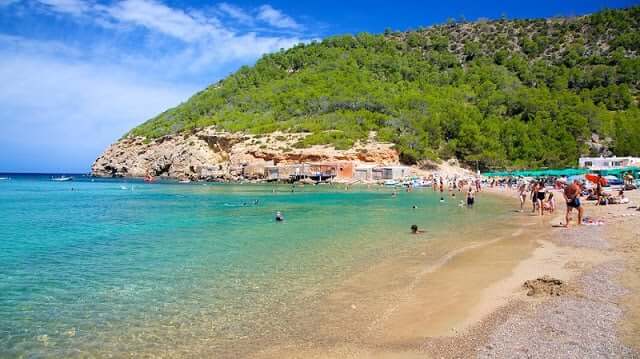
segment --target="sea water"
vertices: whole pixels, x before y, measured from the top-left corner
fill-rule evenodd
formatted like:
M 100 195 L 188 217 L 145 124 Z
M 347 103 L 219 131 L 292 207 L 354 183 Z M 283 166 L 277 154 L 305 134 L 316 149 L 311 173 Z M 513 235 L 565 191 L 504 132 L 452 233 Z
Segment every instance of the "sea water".
M 473 210 L 458 206 L 464 194 L 458 193 L 455 198 L 445 191 L 445 203 L 430 188 L 392 194 L 393 189 L 363 186 L 346 189 L 344 185 L 297 186 L 268 184 L 152 183 L 130 180 L 100 180 L 76 175 L 71 182 L 53 182 L 48 175 L 1 175 L 10 179 L 0 181 L 0 357 L 64 357 L 145 355 L 174 356 L 202 355 L 231 356 L 247 348 L 263 346 L 265 340 L 282 341 L 304 326 L 305 311 L 318 305 L 337 284 L 383 260 L 425 249 L 425 243 L 450 233 L 498 218 L 505 212 L 504 204 L 495 198 L 480 196 Z M 428 232 L 415 237 L 408 232 L 413 223 Z M 286 221 L 275 222 L 275 211 L 282 211 Z

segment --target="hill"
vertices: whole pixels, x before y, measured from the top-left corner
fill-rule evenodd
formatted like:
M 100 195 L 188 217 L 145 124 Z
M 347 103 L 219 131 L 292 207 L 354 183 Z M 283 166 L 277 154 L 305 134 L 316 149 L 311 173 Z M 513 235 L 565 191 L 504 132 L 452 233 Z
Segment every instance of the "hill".
M 193 131 L 209 126 L 228 131 L 261 134 L 276 132 L 309 133 L 292 146 L 300 148 L 321 144 L 332 144 L 338 149 L 351 148 L 358 141 L 366 141 L 374 130 L 378 141 L 394 143 L 404 163 L 415 163 L 425 159 L 457 159 L 480 168 L 574 166 L 579 155 L 609 151 L 618 155 L 640 154 L 640 113 L 638 106 L 640 79 L 640 6 L 626 9 L 602 11 L 588 16 L 565 18 L 456 22 L 405 32 L 386 31 L 381 35 L 362 34 L 333 37 L 263 56 L 253 67 L 242 67 L 234 74 L 196 94 L 184 103 L 157 116 L 130 131 L 125 137 L 143 136 L 149 141 L 166 135 Z

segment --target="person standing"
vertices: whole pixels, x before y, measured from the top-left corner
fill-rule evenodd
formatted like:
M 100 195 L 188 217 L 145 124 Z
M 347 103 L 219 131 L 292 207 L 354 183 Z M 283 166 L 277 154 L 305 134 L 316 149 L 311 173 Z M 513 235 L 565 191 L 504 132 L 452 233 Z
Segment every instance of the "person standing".
M 597 177 L 596 190 L 596 206 L 600 205 L 601 204 L 602 196 L 602 178 L 600 174 L 599 173 Z
M 531 183 L 530 192 L 529 196 L 531 201 L 532 201 L 532 213 L 535 213 L 536 209 L 537 201 L 538 183 L 534 181 L 534 182 Z
M 543 216 L 544 212 L 544 202 L 546 195 L 545 183 L 541 180 L 538 184 L 536 196 L 536 199 L 540 215 Z
M 470 208 L 474 206 L 475 200 L 475 196 L 473 188 L 470 185 L 467 192 L 466 201 L 467 199 L 467 206 Z
M 578 213 L 578 225 L 582 225 L 583 209 L 580 200 L 580 195 L 581 189 L 579 185 L 577 180 L 571 184 L 566 186 L 563 193 L 566 203 L 565 227 L 569 227 L 570 214 L 573 209 L 576 209 Z
M 527 195 L 527 186 L 526 182 L 522 182 L 519 186 L 518 193 L 519 191 L 520 207 L 520 212 L 523 212 L 524 210 L 524 205 L 526 201 Z

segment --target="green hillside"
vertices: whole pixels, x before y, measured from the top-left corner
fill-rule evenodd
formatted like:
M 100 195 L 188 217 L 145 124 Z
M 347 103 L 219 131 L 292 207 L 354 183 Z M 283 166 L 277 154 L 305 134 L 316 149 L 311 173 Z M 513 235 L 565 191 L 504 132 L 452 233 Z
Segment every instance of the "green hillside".
M 216 125 L 225 130 L 264 133 L 279 130 L 311 133 L 299 146 L 330 143 L 348 149 L 357 139 L 365 139 L 370 131 L 377 131 L 378 140 L 395 142 L 405 162 L 413 163 L 422 159 L 455 158 L 487 168 L 560 166 L 575 165 L 577 156 L 595 151 L 587 144 L 596 133 L 605 146 L 618 155 L 640 154 L 640 112 L 638 105 L 640 82 L 640 6 L 621 10 L 608 10 L 584 17 L 531 20 L 500 20 L 469 23 L 452 21 L 448 24 L 406 32 L 387 31 L 381 35 L 363 34 L 333 37 L 265 56 L 252 67 L 243 67 L 225 79 L 196 94 L 186 102 L 157 116 L 128 133 L 152 138 L 205 126 Z

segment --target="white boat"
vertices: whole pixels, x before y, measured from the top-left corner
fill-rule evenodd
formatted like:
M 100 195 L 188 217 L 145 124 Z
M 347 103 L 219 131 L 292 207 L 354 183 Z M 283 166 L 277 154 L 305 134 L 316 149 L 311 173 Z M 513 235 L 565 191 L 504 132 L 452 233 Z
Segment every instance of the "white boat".
M 418 181 L 414 181 L 414 186 L 417 187 L 431 187 L 433 183 L 431 182 L 433 181 L 425 180 L 416 180 Z
M 73 177 L 63 176 L 59 176 L 61 177 L 52 177 L 51 180 L 52 181 L 60 182 L 71 181 L 73 180 Z
M 0 180 L 8 180 L 11 178 L 7 177 L 0 177 Z
M 385 180 L 384 183 L 385 186 L 395 186 L 399 184 L 399 182 L 395 180 L 391 179 L 387 180 Z
M 177 183 L 186 184 L 190 183 L 192 182 L 188 179 L 183 179 L 185 180 L 181 180 Z

